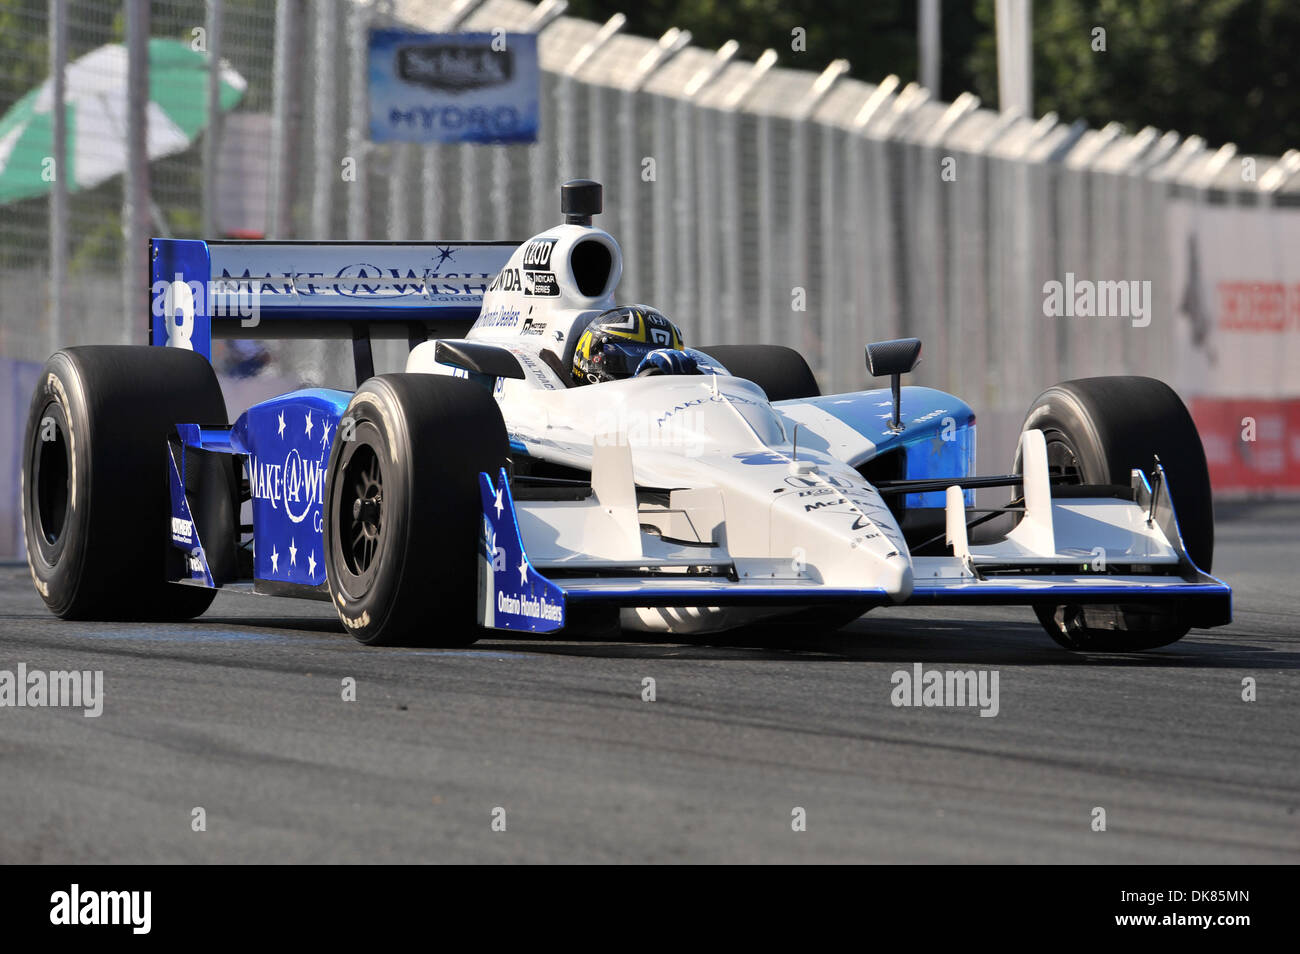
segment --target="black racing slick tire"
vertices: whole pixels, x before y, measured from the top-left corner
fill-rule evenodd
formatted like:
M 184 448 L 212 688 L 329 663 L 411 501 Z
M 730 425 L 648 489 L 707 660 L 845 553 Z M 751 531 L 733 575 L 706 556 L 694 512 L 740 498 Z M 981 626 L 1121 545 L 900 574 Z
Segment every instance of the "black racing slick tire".
M 488 390 L 477 383 L 449 376 L 422 374 L 390 374 L 369 378 L 351 399 L 331 451 L 326 490 L 328 506 L 323 527 L 328 589 L 344 627 L 365 645 L 469 646 L 480 637 L 476 617 L 478 549 L 482 515 L 478 474 L 485 471 L 495 479 L 508 454 L 508 440 L 499 408 Z
M 1021 429 L 1041 429 L 1047 443 L 1049 467 L 1054 474 L 1079 483 L 1128 486 L 1133 468 L 1150 474 L 1157 455 L 1167 477 L 1167 487 L 1188 556 L 1203 571 L 1211 570 L 1214 543 L 1213 502 L 1205 454 L 1193 420 L 1177 393 L 1161 381 L 1136 375 L 1077 379 L 1049 388 L 1034 401 Z M 1063 647 L 1076 651 L 1115 652 L 1139 651 L 1173 643 L 1186 634 L 1193 622 L 1176 613 L 1141 605 L 1067 606 L 1035 606 L 1036 614 L 1049 635 Z M 1018 450 L 1014 470 L 1019 473 L 1022 464 Z
M 138 346 L 92 346 L 65 349 L 52 356 L 43 367 L 29 410 L 23 447 L 21 493 L 27 558 L 35 586 L 49 609 L 64 619 L 185 620 L 199 615 L 211 604 L 216 590 L 167 582 L 168 560 L 184 557 L 169 546 L 168 440 L 177 422 L 223 425 L 228 421 L 221 390 L 210 363 L 189 350 Z M 207 517 L 209 526 L 219 525 L 221 552 L 234 550 L 234 465 L 231 457 L 227 466 L 214 471 L 225 486 Z
M 697 349 L 718 361 L 733 375 L 753 382 L 761 387 L 771 402 L 820 396 L 820 389 L 812 372 L 803 356 L 793 349 L 776 345 L 721 345 Z

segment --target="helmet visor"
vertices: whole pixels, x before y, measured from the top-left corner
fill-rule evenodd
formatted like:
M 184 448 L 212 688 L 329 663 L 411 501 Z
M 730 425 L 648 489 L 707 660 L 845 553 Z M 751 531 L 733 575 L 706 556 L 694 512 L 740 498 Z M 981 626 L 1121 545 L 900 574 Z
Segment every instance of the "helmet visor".
M 608 378 L 619 379 L 630 377 L 634 374 L 642 359 L 655 348 L 651 345 L 610 340 L 604 344 L 598 364 Z

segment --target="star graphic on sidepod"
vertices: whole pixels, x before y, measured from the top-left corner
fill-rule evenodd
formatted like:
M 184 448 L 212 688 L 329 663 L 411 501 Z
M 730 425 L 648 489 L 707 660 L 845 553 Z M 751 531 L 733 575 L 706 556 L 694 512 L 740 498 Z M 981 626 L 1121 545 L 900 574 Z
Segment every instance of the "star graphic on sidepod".
M 278 435 L 283 439 L 285 427 L 284 412 L 280 411 L 278 415 Z
M 306 415 L 305 428 L 305 432 L 310 438 L 313 427 L 311 413 L 309 410 Z
M 439 266 L 445 262 L 451 261 L 456 249 L 449 247 L 437 246 L 436 249 L 438 253 L 439 257 L 435 267 Z
M 272 572 L 278 572 L 278 554 L 276 550 L 273 545 L 273 549 L 271 554 L 272 568 Z
M 528 565 L 526 560 L 521 554 L 521 561 L 518 567 L 521 578 L 521 585 L 526 584 L 527 582 L 527 575 Z
M 296 566 L 296 547 L 295 542 L 291 537 L 291 545 L 289 549 L 289 552 L 291 560 L 291 566 Z
M 502 496 L 504 492 L 500 489 L 497 489 L 495 495 L 495 500 L 494 507 L 497 511 L 498 517 L 500 517 L 504 508 Z
M 309 555 L 308 561 L 309 573 L 310 577 L 314 580 L 316 564 L 314 557 L 314 550 Z

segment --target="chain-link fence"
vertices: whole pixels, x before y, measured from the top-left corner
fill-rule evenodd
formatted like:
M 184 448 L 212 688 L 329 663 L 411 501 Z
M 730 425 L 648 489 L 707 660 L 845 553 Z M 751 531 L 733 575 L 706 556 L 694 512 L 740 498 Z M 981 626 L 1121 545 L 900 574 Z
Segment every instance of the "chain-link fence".
M 622 243 L 626 261 L 620 299 L 649 301 L 673 315 L 695 343 L 774 341 L 801 349 L 828 391 L 863 387 L 862 345 L 868 340 L 915 334 L 925 341 L 925 361 L 915 380 L 960 394 L 983 413 L 1017 418 L 1031 394 L 1065 377 L 1143 372 L 1195 391 L 1170 337 L 1187 321 L 1187 290 L 1173 285 L 1167 202 L 1272 208 L 1296 203 L 1298 156 L 1257 160 L 1258 177 L 1245 178 L 1241 158 L 1177 134 L 1139 133 L 998 114 L 969 96 L 941 104 L 915 84 L 859 82 L 837 62 L 821 74 L 776 65 L 777 53 L 741 63 L 732 44 L 716 52 L 695 48 L 676 30 L 657 40 L 623 35 L 618 17 L 606 25 L 560 16 L 563 4 L 460 0 L 216 2 L 152 2 L 150 35 L 192 45 L 198 34 L 247 84 L 236 105 L 186 149 L 150 163 L 151 231 L 178 236 L 220 235 L 352 239 L 524 238 L 558 220 L 558 183 L 585 175 L 604 182 L 606 212 L 598 221 Z M 424 31 L 538 30 L 543 77 L 541 139 L 536 145 L 378 146 L 367 143 L 366 38 L 369 28 L 393 25 Z M 122 178 L 117 176 L 69 195 L 67 272 L 52 295 L 51 201 L 41 193 L 0 205 L 0 355 L 34 361 L 66 343 L 143 341 L 146 318 L 122 308 L 122 284 L 145 280 L 124 270 Z M 5 57 L 0 58 L 0 110 L 8 109 L 48 76 L 52 6 L 67 10 L 67 63 L 124 38 L 124 5 L 106 0 L 2 0 Z M 1070 276 L 1093 281 L 1150 281 L 1149 323 L 1059 320 L 1045 315 L 1045 284 Z M 297 379 L 350 385 L 351 356 L 342 342 L 272 344 L 272 368 Z M 68 150 L 80 163 L 98 148 L 71 130 Z M 380 367 L 400 364 L 400 346 L 388 342 L 376 349 Z M 198 88 L 192 106 L 206 120 L 205 102 Z M 779 57 L 797 68 L 798 53 Z

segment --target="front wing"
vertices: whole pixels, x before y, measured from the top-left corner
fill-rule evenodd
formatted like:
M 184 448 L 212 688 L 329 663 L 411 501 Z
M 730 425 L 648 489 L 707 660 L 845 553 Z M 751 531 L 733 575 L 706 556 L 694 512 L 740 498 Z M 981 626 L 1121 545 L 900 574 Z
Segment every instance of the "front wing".
M 486 472 L 480 476 L 483 517 L 479 556 L 479 624 L 487 628 L 538 633 L 563 630 L 571 608 L 599 605 L 618 607 L 788 607 L 790 611 L 817 606 L 980 605 L 1136 604 L 1175 608 L 1203 628 L 1231 622 L 1231 590 L 1226 584 L 1196 567 L 1184 549 L 1169 495 L 1153 493 L 1143 474 L 1134 470 L 1135 502 L 1076 499 L 1049 501 L 1049 512 L 1026 513 L 1021 541 L 993 553 L 965 542 L 964 496 L 958 486 L 948 493 L 951 557 L 913 557 L 913 590 L 900 604 L 881 588 L 826 586 L 814 580 L 740 578 L 735 566 L 724 560 L 637 561 L 637 565 L 593 564 L 585 569 L 536 568 L 526 552 L 516 506 L 504 468 L 494 482 Z M 1171 545 L 1166 554 L 1144 557 L 1144 563 L 1099 565 L 1094 552 L 1034 552 L 1032 534 L 1045 520 L 1069 523 L 1100 514 L 1099 507 L 1143 507 Z M 1164 481 L 1157 464 L 1157 480 Z

